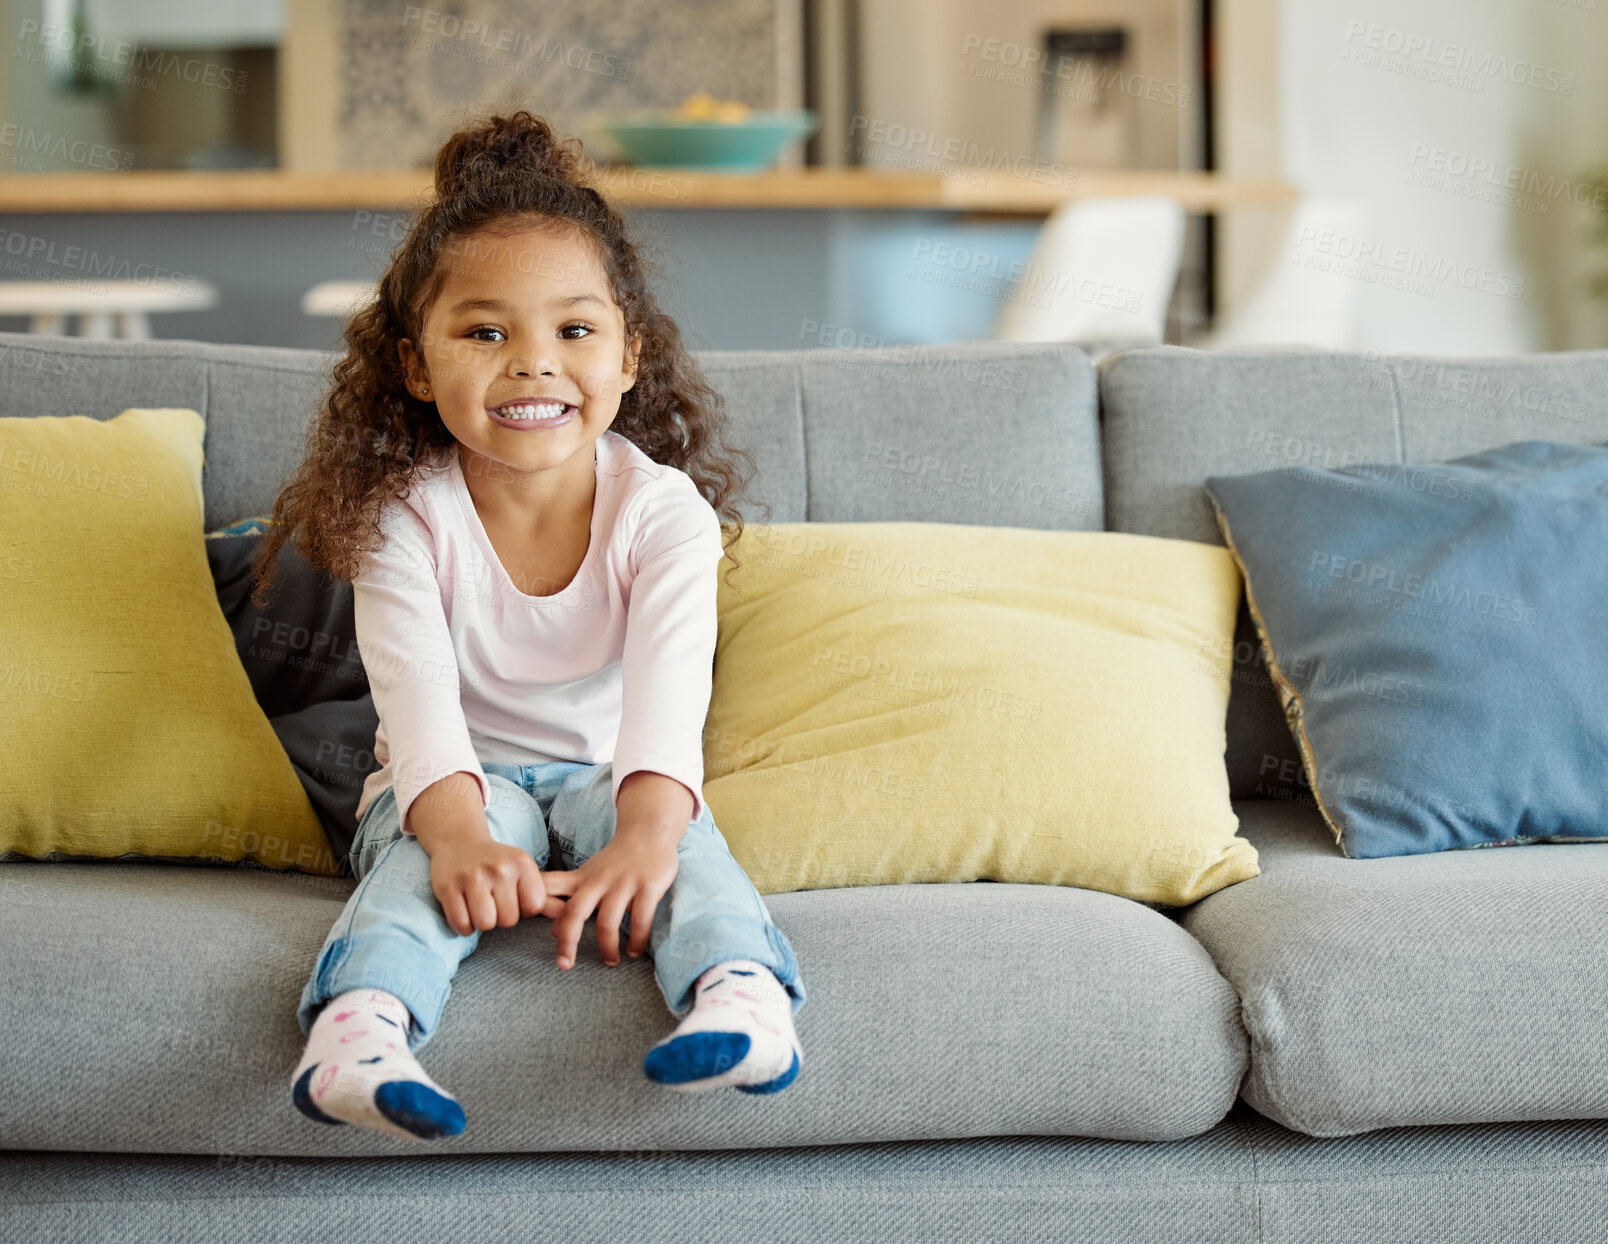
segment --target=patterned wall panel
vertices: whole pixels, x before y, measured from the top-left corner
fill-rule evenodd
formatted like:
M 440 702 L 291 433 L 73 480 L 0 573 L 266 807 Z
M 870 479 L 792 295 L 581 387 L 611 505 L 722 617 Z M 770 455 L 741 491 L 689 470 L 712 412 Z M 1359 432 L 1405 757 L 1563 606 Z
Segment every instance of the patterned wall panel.
M 778 26 L 776 0 L 418 0 L 341 0 L 340 19 L 343 82 L 339 121 L 344 165 L 359 168 L 428 166 L 441 142 L 470 118 L 487 111 L 526 108 L 547 118 L 561 133 L 578 135 L 601 162 L 611 150 L 585 127 L 585 113 L 594 108 L 673 107 L 697 91 L 763 108 L 791 105 L 778 102 L 777 41 L 787 37 Z

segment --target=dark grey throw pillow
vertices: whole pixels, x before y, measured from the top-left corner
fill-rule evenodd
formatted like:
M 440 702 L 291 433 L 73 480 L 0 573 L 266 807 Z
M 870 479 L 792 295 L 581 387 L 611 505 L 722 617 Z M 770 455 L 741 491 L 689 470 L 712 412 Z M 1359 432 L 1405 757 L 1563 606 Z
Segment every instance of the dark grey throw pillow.
M 257 699 L 280 740 L 320 820 L 344 874 L 351 875 L 350 850 L 357 826 L 356 809 L 366 777 L 380 767 L 372 755 L 379 720 L 356 644 L 352 587 L 309 563 L 288 541 L 277 554 L 268 607 L 259 609 L 250 599 L 250 575 L 268 520 L 253 517 L 207 535 L 205 543 L 218 598 Z

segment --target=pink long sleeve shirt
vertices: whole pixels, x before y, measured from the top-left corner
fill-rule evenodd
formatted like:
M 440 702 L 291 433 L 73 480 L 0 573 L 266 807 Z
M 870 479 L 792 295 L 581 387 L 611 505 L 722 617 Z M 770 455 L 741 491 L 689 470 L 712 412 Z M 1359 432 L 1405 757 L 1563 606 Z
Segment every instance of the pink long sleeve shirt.
M 373 754 L 382 767 L 366 778 L 357 816 L 391 786 L 404 832 L 413 800 L 435 781 L 461 770 L 477 778 L 484 808 L 490 791 L 482 763 L 530 764 L 558 760 L 613 764 L 612 793 L 616 799 L 624 776 L 641 769 L 681 781 L 694 796 L 693 820 L 702 814 L 703 732 L 711 695 L 721 531 L 717 514 L 684 471 L 655 462 L 630 440 L 608 429 L 595 442 L 596 488 L 589 547 L 574 579 L 556 595 L 530 597 L 517 588 L 495 553 L 468 492 L 459 455 L 421 474 L 404 500 L 388 504 L 380 519 L 385 542 L 354 582 L 356 637 L 380 719 Z

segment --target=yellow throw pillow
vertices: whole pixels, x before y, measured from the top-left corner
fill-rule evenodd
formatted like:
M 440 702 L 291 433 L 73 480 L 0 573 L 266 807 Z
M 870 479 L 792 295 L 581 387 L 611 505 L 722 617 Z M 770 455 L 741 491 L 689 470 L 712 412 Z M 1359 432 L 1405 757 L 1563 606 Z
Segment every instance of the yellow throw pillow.
M 719 627 L 711 707 L 705 731 L 705 798 L 734 855 L 761 893 L 836 887 L 985 880 L 1075 886 L 1180 907 L 1259 873 L 1256 850 L 1237 833 L 1224 760 L 1231 651 L 1242 580 L 1229 552 L 1214 545 L 1117 533 L 1081 533 L 915 522 L 749 525 L 720 568 Z
M 254 694 L 217 599 L 205 549 L 202 481 L 204 421 L 193 409 L 131 409 L 105 422 L 81 416 L 0 419 L 0 752 L 6 763 L 0 818 L 0 857 L 207 859 L 336 876 L 340 871 L 318 818 Z

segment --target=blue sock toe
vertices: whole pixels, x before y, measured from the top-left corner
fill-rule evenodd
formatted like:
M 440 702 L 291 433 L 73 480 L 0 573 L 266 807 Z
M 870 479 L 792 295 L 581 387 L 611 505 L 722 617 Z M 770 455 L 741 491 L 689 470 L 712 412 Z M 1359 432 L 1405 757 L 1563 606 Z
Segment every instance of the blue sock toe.
M 643 1068 L 649 1078 L 659 1083 L 678 1084 L 719 1075 L 736 1066 L 749 1052 L 751 1038 L 745 1033 L 706 1031 L 679 1036 L 651 1049 L 644 1059 Z
M 790 1068 L 780 1076 L 770 1081 L 756 1085 L 736 1085 L 739 1091 L 756 1094 L 773 1093 L 785 1088 L 797 1078 L 800 1070 L 800 1060 L 795 1050 Z
M 310 1094 L 310 1081 L 314 1073 L 318 1070 L 319 1063 L 308 1067 L 295 1083 L 293 1090 L 293 1101 L 298 1110 L 311 1119 L 323 1123 L 335 1125 L 344 1125 L 344 1120 L 334 1118 L 324 1113 L 313 1101 Z
M 466 1123 L 465 1113 L 459 1103 L 416 1081 L 398 1080 L 382 1084 L 375 1091 L 375 1105 L 386 1118 L 418 1136 L 427 1139 L 456 1135 L 463 1131 Z

